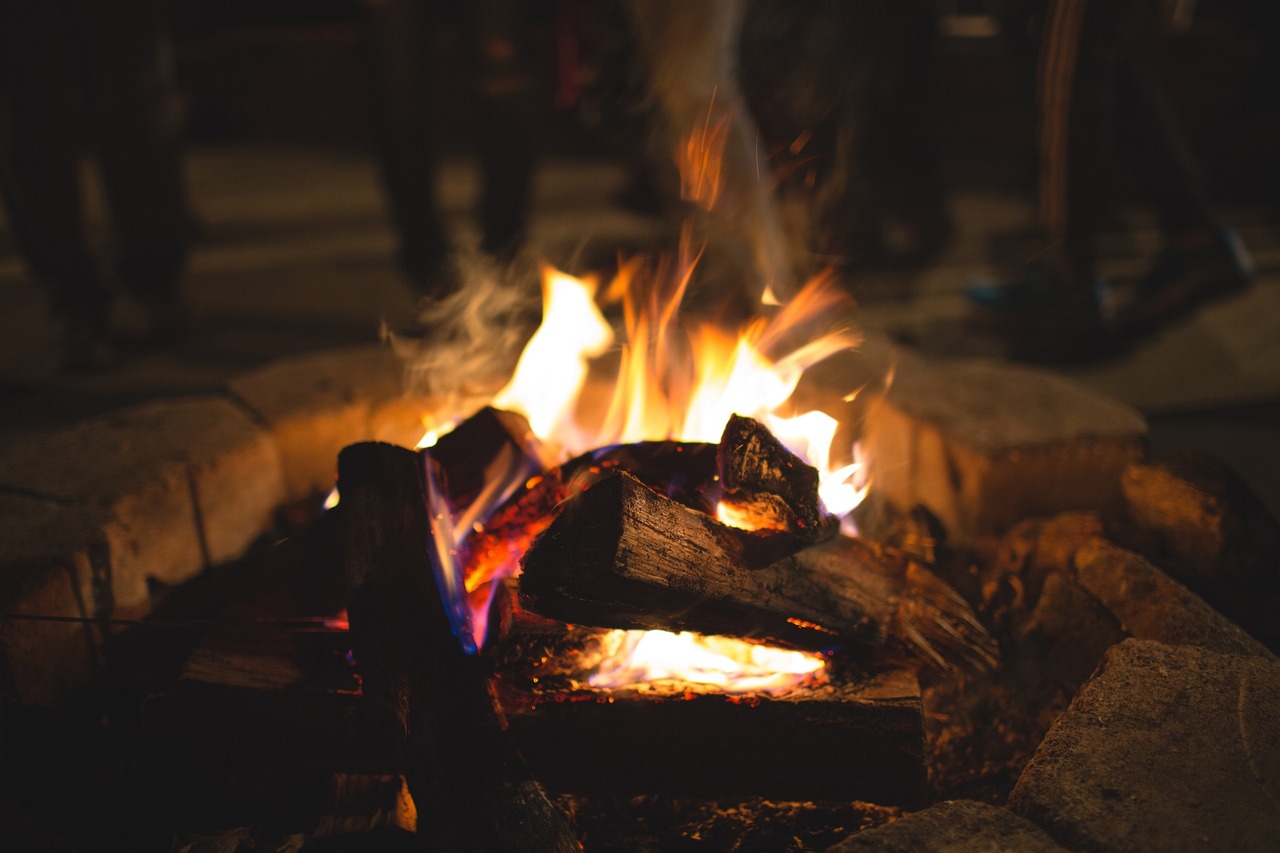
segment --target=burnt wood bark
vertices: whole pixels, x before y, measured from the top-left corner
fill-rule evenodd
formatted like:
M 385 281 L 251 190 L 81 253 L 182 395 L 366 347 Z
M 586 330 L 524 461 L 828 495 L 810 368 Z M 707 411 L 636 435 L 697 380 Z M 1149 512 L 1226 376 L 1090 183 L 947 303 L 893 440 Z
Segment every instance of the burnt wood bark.
M 419 809 L 419 831 L 433 850 L 580 850 L 565 817 L 546 799 L 506 734 L 491 701 L 481 660 L 465 654 L 451 631 L 444 604 L 434 584 L 427 548 L 428 525 L 422 455 L 386 444 L 364 443 L 346 447 L 339 456 L 339 487 L 342 498 L 345 558 L 352 645 L 363 679 L 363 700 L 403 753 L 410 790 Z
M 920 690 L 914 673 L 898 668 L 851 682 L 796 689 L 780 696 L 674 692 L 659 695 L 627 690 L 551 690 L 498 677 L 495 688 L 512 732 L 530 765 L 551 789 L 572 793 L 630 796 L 654 793 L 717 800 L 756 797 L 790 801 L 859 800 L 889 805 L 920 806 L 927 793 Z
M 982 667 L 994 659 L 993 643 L 961 599 L 947 585 L 910 560 L 890 558 L 859 540 L 839 536 L 812 546 L 786 533 L 733 529 L 658 494 L 623 472 L 599 482 L 565 505 L 560 515 L 525 554 L 520 585 L 522 603 L 533 611 L 568 622 L 610 627 L 679 630 L 765 639 L 811 648 L 824 648 L 845 639 L 902 653 L 943 667 L 958 659 Z
M 495 598 L 492 622 L 501 628 L 484 652 L 494 663 L 494 689 L 514 737 L 540 780 L 558 792 L 631 796 L 653 792 L 718 800 L 763 796 L 778 800 L 863 800 L 885 804 L 917 805 L 925 791 L 921 694 L 915 674 L 900 667 L 869 673 L 838 657 L 828 662 L 828 683 L 803 683 L 781 694 L 691 694 L 680 684 L 610 690 L 587 688 L 583 668 L 599 658 L 604 629 L 572 625 L 541 617 L 519 607 L 517 584 L 508 581 Z
M 490 407 L 484 407 L 438 439 L 431 453 L 439 464 L 440 478 L 452 506 L 457 509 L 468 507 L 482 491 L 494 474 L 492 467 L 496 464 L 509 465 L 518 460 L 524 460 L 530 470 L 540 470 L 539 443 L 525 418 L 517 413 Z
M 777 529 L 784 529 L 811 539 L 822 538 L 834 532 L 834 518 L 824 515 L 819 495 L 819 472 L 785 447 L 765 426 L 750 418 L 732 415 L 726 425 L 718 447 L 717 464 L 726 502 Z

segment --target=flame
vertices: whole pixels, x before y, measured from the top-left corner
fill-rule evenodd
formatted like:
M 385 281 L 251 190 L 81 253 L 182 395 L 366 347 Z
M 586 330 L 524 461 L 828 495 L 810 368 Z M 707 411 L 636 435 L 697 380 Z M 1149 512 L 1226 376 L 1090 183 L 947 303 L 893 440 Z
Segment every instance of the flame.
M 601 642 L 604 658 L 589 676 L 588 683 L 596 688 L 617 688 L 668 683 L 683 689 L 714 688 L 719 693 L 780 693 L 809 678 L 815 678 L 825 665 L 824 659 L 817 655 L 775 648 L 731 638 L 662 631 L 612 630 L 603 636 Z
M 697 204 L 706 210 L 711 210 L 719 199 L 723 185 L 722 168 L 725 148 L 729 137 L 731 114 L 723 113 L 715 119 L 715 93 L 713 89 L 706 117 L 700 127 L 695 127 L 682 141 L 675 151 L 675 158 L 681 180 L 681 198 Z
M 731 414 L 761 419 L 788 448 L 819 470 L 821 499 L 829 512 L 845 517 L 867 493 L 866 473 L 855 447 L 835 448 L 839 421 L 828 412 L 793 412 L 790 401 L 806 369 L 836 353 L 855 347 L 861 341 L 849 325 L 832 321 L 846 314 L 850 301 L 828 273 L 817 277 L 784 303 L 767 288 L 761 307 L 771 312 L 730 331 L 708 323 L 685 325 L 679 312 L 701 254 L 686 226 L 676 256 L 649 264 L 637 258 L 624 263 L 602 294 L 596 282 L 543 266 L 543 322 L 523 350 L 509 383 L 493 397 L 494 406 L 522 413 L 555 462 L 602 446 L 651 440 L 718 441 Z M 614 688 L 642 683 L 689 685 L 728 692 L 776 692 L 821 676 L 824 658 L 727 638 L 663 632 L 613 631 L 606 636 L 606 656 L 587 678 L 593 687 Z M 465 647 L 483 641 L 483 620 L 494 581 L 519 571 L 516 558 L 506 554 L 476 563 L 461 584 L 457 553 L 472 531 L 480 529 L 490 511 L 520 487 L 530 488 L 530 472 L 514 464 L 493 479 L 482 498 L 454 519 L 439 503 L 432 508 L 437 576 L 472 606 L 470 616 L 451 610 Z M 710 209 L 722 191 L 720 167 L 729 130 L 727 119 L 715 119 L 710 107 L 705 121 L 686 140 L 678 152 L 683 197 Z M 618 368 L 609 404 L 595 422 L 580 422 L 577 404 L 593 362 L 616 345 Z M 727 524 L 748 527 L 761 522 L 720 505 L 717 516 Z M 600 307 L 621 306 L 620 341 Z
M 526 416 L 535 435 L 549 443 L 573 429 L 569 421 L 573 405 L 586 379 L 589 359 L 602 354 L 614 341 L 613 331 L 593 301 L 597 284 L 591 279 L 579 279 L 543 266 L 543 321 L 521 354 L 510 382 L 496 394 L 493 401 L 495 406 L 521 412 Z

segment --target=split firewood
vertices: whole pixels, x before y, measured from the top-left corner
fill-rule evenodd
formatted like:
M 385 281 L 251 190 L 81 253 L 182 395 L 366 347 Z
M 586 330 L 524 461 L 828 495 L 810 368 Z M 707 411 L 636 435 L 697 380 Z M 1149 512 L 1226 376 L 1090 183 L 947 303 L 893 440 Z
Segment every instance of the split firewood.
M 758 527 L 785 530 L 811 540 L 816 540 L 834 534 L 837 525 L 834 517 L 824 514 L 819 494 L 819 472 L 785 447 L 765 426 L 750 418 L 732 415 L 725 427 L 717 452 L 717 466 L 724 493 L 722 501 L 738 513 L 752 519 Z
M 495 599 L 492 622 L 501 626 L 484 651 L 494 664 L 493 689 L 512 733 L 537 777 L 558 792 L 629 797 L 653 792 L 711 800 L 758 796 L 778 800 L 859 800 L 908 806 L 920 803 L 926 789 L 922 703 L 917 674 L 903 667 L 867 672 L 845 660 L 830 660 L 820 680 L 804 680 L 783 691 L 738 693 L 698 692 L 679 682 L 612 688 L 591 686 L 589 672 L 607 652 L 608 630 L 563 623 L 528 612 L 517 601 L 518 588 L 514 580 L 505 583 Z
M 900 669 L 878 674 L 863 684 L 831 686 L 774 699 L 754 697 L 743 700 L 724 694 L 691 694 L 660 697 L 538 691 L 523 694 L 506 716 L 532 767 L 557 791 L 625 797 L 656 793 L 705 800 L 730 800 L 753 797 L 781 800 L 868 801 L 886 805 L 919 806 L 927 801 L 921 702 L 915 673 Z M 515 691 L 500 694 L 510 700 Z
M 587 453 L 565 463 L 556 470 L 569 495 L 579 493 L 615 471 L 625 471 L 655 490 L 690 508 L 713 514 L 722 491 L 717 480 L 718 447 L 709 443 L 669 441 L 648 441 L 620 445 Z
M 840 640 L 851 640 L 941 667 L 958 662 L 981 668 L 994 662 L 994 643 L 955 591 L 913 561 L 844 536 L 812 545 L 787 533 L 733 529 L 664 497 L 623 472 L 605 479 L 565 504 L 556 520 L 525 554 L 520 585 L 522 602 L 534 612 L 572 623 L 628 628 L 682 630 L 769 640 L 810 648 L 825 648 Z
M 503 477 L 509 467 L 517 465 L 531 474 L 541 470 L 539 443 L 525 418 L 517 413 L 490 407 L 485 407 L 440 437 L 431 452 L 439 463 L 442 485 L 454 510 L 461 510 L 471 505 L 490 483 Z
M 571 851 L 581 849 L 565 817 L 547 800 L 510 740 L 490 698 L 483 665 L 475 655 L 466 655 L 450 627 L 447 607 L 433 579 L 427 533 L 429 525 L 423 455 L 387 444 L 363 443 L 346 447 L 338 458 L 352 645 L 363 680 L 363 701 L 403 752 L 409 788 L 419 812 L 419 831 L 432 849 Z

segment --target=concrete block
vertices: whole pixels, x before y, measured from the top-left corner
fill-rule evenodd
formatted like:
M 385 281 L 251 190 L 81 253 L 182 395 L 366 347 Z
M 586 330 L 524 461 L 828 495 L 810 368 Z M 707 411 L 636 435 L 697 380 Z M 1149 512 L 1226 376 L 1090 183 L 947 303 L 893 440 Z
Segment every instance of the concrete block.
M 1174 576 L 1194 586 L 1211 587 L 1224 584 L 1242 584 L 1273 581 L 1280 570 L 1280 525 L 1245 481 L 1220 462 L 1206 457 L 1186 453 L 1128 467 L 1121 480 L 1131 519 L 1152 538 L 1150 550 L 1157 562 Z
M 102 510 L 67 506 L 24 496 L 0 495 L 0 615 L 0 689 L 6 696 L 26 704 L 53 706 L 76 688 L 84 686 L 98 664 L 96 630 L 88 624 L 29 620 L 13 617 L 55 617 L 81 619 L 100 614 L 99 606 L 111 607 L 114 596 L 101 577 L 96 584 L 93 562 L 103 554 L 101 526 L 109 514 Z
M 1120 511 L 1124 505 L 1119 477 L 1126 467 L 1144 456 L 1146 423 L 1138 412 L 1059 376 L 1039 370 L 981 361 L 916 366 L 899 372 L 885 395 L 870 406 L 863 439 L 871 465 L 872 493 L 902 512 L 920 503 L 938 517 L 956 543 L 969 543 L 982 535 L 1002 532 L 1020 520 L 1073 510 Z
M 269 432 L 255 423 L 238 406 L 226 401 L 205 405 L 200 440 L 193 442 L 188 468 L 207 561 L 213 566 L 239 557 L 256 538 L 271 527 L 275 510 L 285 501 L 284 481 L 279 452 Z
M 66 503 L 108 510 L 104 528 L 117 606 L 134 606 L 144 598 L 147 577 L 175 584 L 201 571 L 208 563 L 232 558 L 269 526 L 271 514 L 282 500 L 280 462 L 267 433 L 234 403 L 222 397 L 198 397 L 159 401 L 120 411 L 61 430 L 16 440 L 0 450 L 0 486 Z
M 1073 557 L 1074 573 L 1080 584 L 1113 614 L 1127 633 L 1137 638 L 1175 645 L 1191 645 L 1224 653 L 1275 658 L 1269 650 L 1187 588 L 1167 575 L 1140 555 L 1121 548 L 1100 537 L 1086 540 L 1076 551 Z
M 1010 809 L 1045 829 L 1060 844 L 1076 851 L 1274 851 L 1280 832 L 1280 662 L 1254 657 L 1221 654 L 1189 646 L 1176 647 L 1129 639 L 1109 651 L 1098 671 L 1054 724 L 1019 779 L 1009 798 Z
M 974 801 L 954 800 L 937 804 L 923 811 L 908 815 L 892 823 L 860 832 L 829 848 L 826 853 L 959 853 L 1066 853 L 1043 830 L 1003 808 Z
M 146 577 L 175 580 L 190 576 L 204 567 L 203 549 L 189 477 L 183 459 L 178 430 L 171 430 L 150 404 L 137 410 L 121 411 L 60 430 L 20 439 L 0 448 L 0 487 L 76 506 L 90 507 L 105 511 L 104 532 L 116 605 L 132 607 L 146 600 Z
M 230 380 L 230 392 L 267 423 L 281 456 L 286 500 L 293 502 L 330 490 L 334 486 L 337 453 L 348 444 L 371 438 L 370 414 L 376 404 L 401 397 L 403 386 L 403 364 L 389 349 L 379 346 L 359 346 L 309 354 L 280 361 Z

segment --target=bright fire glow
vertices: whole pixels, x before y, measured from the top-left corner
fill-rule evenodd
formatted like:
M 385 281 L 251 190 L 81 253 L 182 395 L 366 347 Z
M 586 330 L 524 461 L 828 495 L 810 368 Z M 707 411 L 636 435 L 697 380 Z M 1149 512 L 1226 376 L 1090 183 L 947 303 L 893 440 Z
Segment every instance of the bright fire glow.
M 763 305 L 772 312 L 731 331 L 706 323 L 690 328 L 680 321 L 680 307 L 700 255 L 686 227 L 677 256 L 646 267 L 639 259 L 624 264 L 606 290 L 597 296 L 597 283 L 543 267 L 543 322 L 522 353 L 510 382 L 493 399 L 494 406 L 522 413 L 557 462 L 598 447 L 649 440 L 718 441 L 729 417 L 736 413 L 765 422 L 783 444 L 820 471 L 820 495 L 829 513 L 846 516 L 867 493 L 866 477 L 855 448 L 833 449 L 839 422 L 827 412 L 794 413 L 788 404 L 806 368 L 860 342 L 850 327 L 831 322 L 845 314 L 850 301 L 828 274 L 817 278 L 783 304 L 767 290 Z M 778 691 L 819 676 L 824 658 L 733 639 L 663 632 L 615 631 L 607 634 L 608 655 L 588 679 L 594 687 L 615 688 L 644 682 L 681 683 L 732 692 Z M 709 116 L 679 153 L 685 197 L 710 208 L 721 190 L 719 168 L 727 129 Z M 592 362 L 615 345 L 615 333 L 599 306 L 621 305 L 622 314 L 618 369 L 609 406 L 598 423 L 578 423 L 576 406 Z M 462 511 L 439 542 L 436 555 L 443 561 L 455 553 L 472 528 L 482 525 L 489 511 L 525 482 L 531 472 L 514 467 L 486 490 L 485 508 Z M 482 639 L 487 592 L 497 578 L 493 565 L 464 579 L 477 638 Z M 717 514 L 724 523 L 747 527 L 753 523 L 722 504 Z M 519 571 L 514 558 L 500 572 Z M 455 560 L 453 586 L 461 575 Z M 446 520 L 433 511 L 435 525 Z
M 642 684 L 672 682 L 681 687 L 700 685 L 731 693 L 763 692 L 768 693 L 785 691 L 825 667 L 821 656 L 796 651 L 784 650 L 724 637 L 703 636 L 686 632 L 615 630 L 607 633 L 601 640 L 605 658 L 588 678 L 589 685 L 599 688 L 619 688 Z
M 510 382 L 494 396 L 493 405 L 520 412 L 526 416 L 535 435 L 549 443 L 572 428 L 569 422 L 572 408 L 586 378 L 589 359 L 601 355 L 614 341 L 613 331 L 594 303 L 595 282 L 576 278 L 547 267 L 543 267 L 543 321 L 523 351 Z

